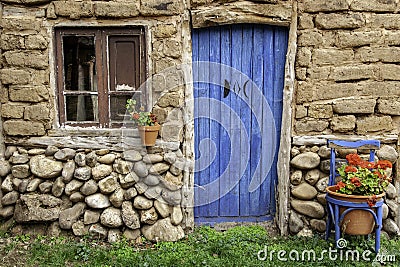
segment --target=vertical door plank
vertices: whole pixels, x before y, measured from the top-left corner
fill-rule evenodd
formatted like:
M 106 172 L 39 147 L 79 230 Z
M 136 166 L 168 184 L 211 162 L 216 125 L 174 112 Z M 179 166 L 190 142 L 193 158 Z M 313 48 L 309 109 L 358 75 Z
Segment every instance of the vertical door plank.
M 217 150 L 211 154 L 216 156 L 210 166 L 210 182 L 219 181 L 220 173 L 220 153 L 219 149 L 220 145 L 219 122 L 210 119 L 210 136 L 212 143 L 210 149 Z M 221 52 L 220 44 L 221 40 L 220 31 L 218 28 L 210 28 L 210 40 L 209 44 L 210 48 L 209 59 L 210 62 L 220 62 L 220 50 Z M 209 86 L 209 93 L 210 99 L 216 100 L 220 101 L 221 95 L 221 91 L 220 86 L 210 83 Z M 219 216 L 219 201 L 214 198 L 210 200 L 209 208 L 210 210 L 210 216 Z M 210 114 L 210 118 L 218 118 L 221 114 L 220 106 L 211 103 L 209 108 Z M 219 183 L 210 187 L 210 196 L 219 196 Z M 220 73 L 214 70 L 210 72 L 210 80 L 213 81 L 219 80 Z
M 207 61 L 210 52 L 209 45 L 209 31 L 207 30 L 205 31 L 201 31 L 199 37 L 199 61 Z M 199 134 L 200 143 L 201 145 L 201 140 L 209 138 L 210 134 L 210 129 L 209 120 L 206 118 L 199 118 L 200 125 Z M 210 180 L 210 171 L 208 167 L 198 173 L 200 185 L 207 185 Z M 198 97 L 205 98 L 209 98 L 209 88 L 207 83 L 199 83 L 199 93 Z M 199 79 L 206 82 L 209 78 L 209 69 L 205 68 L 199 68 Z M 206 163 L 210 162 L 210 154 L 208 152 L 206 146 L 201 148 L 202 150 L 200 156 L 202 161 Z M 210 212 L 209 208 L 205 205 L 200 207 L 199 208 L 199 216 L 209 216 Z M 199 107 L 199 114 L 204 114 L 209 111 L 209 103 L 203 102 Z M 209 192 L 206 190 L 200 190 L 202 202 L 204 203 L 203 199 L 208 203 L 209 196 Z
M 221 138 L 220 143 L 219 152 L 220 162 L 220 166 L 225 169 L 223 175 L 221 180 L 220 178 L 220 191 L 224 193 L 228 191 L 229 185 L 229 181 L 231 174 L 231 169 L 234 166 L 230 163 L 232 151 L 235 149 L 230 144 L 234 145 L 231 141 L 230 132 L 230 128 L 225 129 L 221 129 L 220 138 Z M 232 31 L 230 26 L 226 26 L 221 28 L 221 64 L 230 66 L 232 58 Z M 222 196 L 219 201 L 220 213 L 221 216 L 231 216 L 231 204 L 230 193 L 227 194 Z M 221 82 L 223 81 L 225 85 L 225 80 L 231 84 L 231 71 L 228 69 L 222 69 L 224 70 L 221 74 Z M 230 114 L 225 114 L 221 114 L 221 124 L 230 127 Z M 231 104 L 231 96 L 232 92 L 231 91 L 227 97 L 222 96 L 222 103 L 226 104 L 229 107 Z M 229 151 L 225 148 L 230 147 Z
M 252 179 L 256 179 L 261 187 L 261 168 L 256 169 L 260 163 L 261 165 L 262 154 L 261 156 L 262 141 L 260 127 L 256 119 L 255 114 L 262 114 L 262 99 L 255 97 L 251 94 L 252 90 L 262 90 L 264 78 L 263 62 L 264 58 L 263 53 L 263 31 L 261 26 L 254 26 L 253 39 L 253 46 L 252 79 L 254 83 L 258 88 L 251 88 L 250 92 L 252 110 L 251 123 L 251 157 L 250 162 Z M 250 215 L 256 216 L 259 215 L 265 215 L 266 205 L 265 197 L 260 197 L 260 188 L 250 193 Z
M 264 43 L 264 76 L 263 93 L 266 98 L 269 105 L 271 106 L 271 98 L 273 94 L 273 89 L 274 67 L 275 66 L 273 48 L 273 32 L 269 26 L 264 28 L 264 37 L 263 35 Z M 266 169 L 272 157 L 271 148 L 266 147 L 266 143 L 262 148 L 262 161 L 261 166 L 263 174 L 268 173 L 266 178 L 263 183 L 260 189 L 260 202 L 266 203 L 266 207 L 262 207 L 262 211 L 266 212 L 271 204 L 271 186 L 270 186 L 272 178 L 270 174 Z M 264 135 L 269 132 L 267 128 L 271 125 L 271 118 L 262 117 L 262 134 Z M 267 106 L 262 108 L 268 108 Z
M 249 85 L 249 80 L 252 77 L 253 35 L 252 27 L 248 25 L 244 25 L 242 32 L 242 40 L 241 63 L 240 68 L 243 74 L 249 76 L 248 80 L 245 78 L 240 80 L 239 85 L 241 89 L 237 98 L 240 103 L 240 117 L 244 127 L 240 132 L 241 146 L 240 150 L 241 152 L 240 160 L 248 163 L 244 166 L 244 170 L 240 169 L 238 173 L 243 173 L 239 183 L 240 187 L 240 216 L 250 216 L 250 206 L 251 202 L 250 195 L 248 188 L 250 183 L 250 165 L 249 156 L 253 153 L 248 153 L 251 148 L 250 145 L 249 139 L 251 131 L 251 108 L 245 101 L 249 100 L 247 93 L 245 91 L 244 84 Z
M 240 171 L 241 171 L 239 167 L 241 162 L 240 137 L 240 126 L 239 122 L 237 118 L 240 113 L 240 100 L 234 91 L 234 85 L 236 83 L 240 84 L 241 80 L 237 77 L 232 75 L 230 78 L 231 88 L 233 87 L 229 96 L 231 101 L 230 126 L 231 126 L 230 133 L 230 137 L 232 145 L 232 149 L 230 165 L 235 169 L 230 169 L 230 176 L 229 185 L 231 188 L 233 187 L 232 191 L 225 196 L 229 198 L 230 207 L 229 205 L 230 216 L 239 216 L 239 186 L 238 182 L 240 178 Z M 242 25 L 236 25 L 232 27 L 232 46 L 231 65 L 234 69 L 241 70 L 242 38 Z

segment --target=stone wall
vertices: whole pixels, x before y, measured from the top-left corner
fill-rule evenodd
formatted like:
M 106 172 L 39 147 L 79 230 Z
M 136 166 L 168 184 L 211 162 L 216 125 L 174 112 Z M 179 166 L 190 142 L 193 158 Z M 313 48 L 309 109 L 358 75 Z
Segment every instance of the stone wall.
M 330 150 L 326 145 L 320 146 L 307 146 L 293 146 L 291 152 L 291 163 L 290 186 L 291 197 L 290 201 L 291 209 L 289 220 L 289 229 L 291 234 L 306 235 L 312 234 L 312 231 L 324 233 L 326 228 L 326 203 L 325 196 L 329 178 L 330 160 Z M 390 184 L 386 193 L 385 204 L 383 204 L 383 231 L 390 235 L 400 235 L 399 225 L 400 219 L 399 214 L 398 191 L 393 184 Z M 398 154 L 393 146 L 387 145 L 383 145 L 376 153 L 376 158 L 389 160 L 393 163 L 397 162 Z M 358 150 L 350 149 L 338 149 L 337 161 L 345 162 L 345 156 L 350 153 L 356 153 Z M 368 158 L 369 154 L 364 155 Z M 362 155 L 361 151 L 357 152 Z
M 143 234 L 148 240 L 175 240 L 183 237 L 183 230 L 193 228 L 193 214 L 190 202 L 192 198 L 189 185 L 191 173 L 185 170 L 186 164 L 193 158 L 192 145 L 192 134 L 186 134 L 183 116 L 187 109 L 184 104 L 186 98 L 190 98 L 191 87 L 185 85 L 185 77 L 179 69 L 180 65 L 191 62 L 188 2 L 184 0 L 172 1 L 159 0 L 155 1 L 132 0 L 128 1 L 68 1 L 33 0 L 22 2 L 18 0 L 3 0 L 1 4 L 0 16 L 2 28 L 0 38 L 1 57 L 0 82 L 0 109 L 2 137 L 0 149 L 0 174 L 1 194 L 0 217 L 4 220 L 15 220 L 19 228 L 41 224 L 48 229 L 47 233 L 53 235 L 65 230 L 79 236 L 89 234 L 99 236 L 115 242 L 122 234 L 131 240 Z M 124 131 L 120 129 L 103 129 L 75 127 L 61 127 L 58 119 L 54 48 L 54 26 L 106 27 L 139 25 L 145 29 L 146 55 L 146 78 L 150 79 L 144 86 L 148 87 L 147 102 L 157 116 L 162 127 L 156 147 L 146 149 L 140 145 L 137 131 L 133 130 L 128 134 L 134 141 L 128 144 L 123 142 Z M 2 149 L 5 142 L 6 150 Z
M 303 0 L 298 2 L 298 50 L 296 60 L 296 76 L 297 82 L 294 132 L 299 135 L 322 134 L 354 134 L 359 135 L 393 133 L 398 135 L 400 126 L 400 78 L 398 69 L 400 45 L 398 35 L 400 15 L 394 12 L 400 8 L 398 1 L 381 1 L 377 0 L 367 1 L 358 0 L 346 1 Z
M 89 235 L 106 239 L 110 242 L 115 242 L 123 236 L 129 239 L 135 239 L 142 235 L 149 240 L 176 240 L 182 238 L 184 234 L 181 224 L 183 219 L 183 211 L 181 207 L 181 189 L 183 185 L 183 172 L 185 161 L 180 150 L 170 150 L 137 148 L 119 153 L 103 149 L 94 150 L 88 149 L 60 149 L 54 146 L 43 148 L 32 148 L 8 146 L 5 152 L 5 158 L 0 160 L 1 192 L 1 202 L 0 215 L 3 220 L 13 219 L 18 225 L 14 231 L 28 223 L 41 223 L 47 230 L 46 234 L 53 236 L 65 230 L 72 231 L 75 236 Z
M 370 1 L 354 0 L 350 1 L 298 0 L 297 23 L 296 85 L 294 101 L 290 181 L 291 192 L 290 219 L 290 232 L 297 233 L 303 229 L 312 229 L 322 232 L 325 227 L 324 220 L 323 197 L 328 171 L 326 147 L 322 146 L 328 138 L 350 139 L 378 139 L 390 146 L 388 158 L 394 163 L 392 184 L 386 201 L 385 212 L 384 229 L 391 234 L 398 234 L 400 223 L 398 216 L 399 167 L 400 97 L 398 68 L 400 45 L 398 38 L 400 16 L 398 12 L 400 5 L 397 1 L 384 1 L 374 0 Z M 293 162 L 296 158 L 305 156 L 306 151 L 315 158 L 321 158 L 321 163 L 311 168 L 299 168 Z M 387 145 L 381 149 L 386 150 Z M 307 191 L 309 195 L 303 195 Z

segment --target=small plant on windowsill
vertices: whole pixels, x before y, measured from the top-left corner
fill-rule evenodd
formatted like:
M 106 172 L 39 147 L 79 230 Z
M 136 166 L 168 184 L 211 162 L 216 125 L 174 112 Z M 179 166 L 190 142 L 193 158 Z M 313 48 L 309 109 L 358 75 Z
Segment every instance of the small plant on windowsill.
M 134 123 L 134 124 L 138 126 L 139 133 L 142 141 L 142 144 L 146 146 L 154 146 L 158 135 L 158 131 L 160 130 L 160 125 L 158 124 L 156 116 L 150 112 L 145 112 L 143 107 L 139 107 L 139 111 L 136 107 L 137 102 L 133 99 L 128 99 L 126 105 L 127 111 L 129 114 L 130 118 Z

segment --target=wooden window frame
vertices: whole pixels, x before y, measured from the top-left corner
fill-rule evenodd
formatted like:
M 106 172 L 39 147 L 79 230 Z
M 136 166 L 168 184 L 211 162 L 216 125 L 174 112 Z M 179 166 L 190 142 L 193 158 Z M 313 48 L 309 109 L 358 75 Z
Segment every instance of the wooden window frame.
M 111 121 L 110 106 L 110 96 L 126 95 L 130 93 L 141 93 L 140 97 L 141 105 L 147 108 L 147 94 L 145 86 L 139 87 L 144 83 L 146 79 L 147 70 L 145 42 L 145 34 L 144 27 L 135 26 L 129 27 L 55 27 L 55 47 L 56 69 L 56 80 L 58 103 L 59 121 L 61 126 L 79 126 L 86 127 L 95 126 L 101 128 L 113 128 L 122 126 L 123 122 Z M 67 121 L 66 115 L 65 100 L 66 90 L 65 92 L 64 69 L 64 60 L 63 45 L 62 41 L 64 36 L 93 36 L 95 40 L 94 45 L 96 58 L 94 67 L 97 75 L 98 116 L 98 122 L 84 121 Z M 111 72 L 109 60 L 110 56 L 109 39 L 112 36 L 133 36 L 139 39 L 139 60 L 134 66 L 140 68 L 137 75 L 138 81 L 136 81 L 135 91 L 110 91 L 111 77 L 116 74 Z M 72 95 L 75 93 L 68 90 L 68 95 Z M 137 91 L 140 87 L 143 91 Z M 76 95 L 83 95 L 77 92 Z

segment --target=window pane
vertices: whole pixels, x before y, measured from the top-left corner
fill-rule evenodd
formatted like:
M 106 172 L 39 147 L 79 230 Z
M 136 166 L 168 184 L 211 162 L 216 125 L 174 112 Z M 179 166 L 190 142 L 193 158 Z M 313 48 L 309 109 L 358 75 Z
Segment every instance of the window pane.
M 67 121 L 98 121 L 98 102 L 97 95 L 65 95 L 66 111 L 66 115 Z
M 78 91 L 97 91 L 97 85 L 95 67 L 95 43 L 94 45 L 95 38 L 92 36 L 63 36 L 64 74 L 65 90 Z
M 123 121 L 126 111 L 126 104 L 127 100 L 132 98 L 132 95 L 120 95 L 116 96 L 110 96 L 110 117 L 112 121 Z M 140 94 L 135 94 L 134 99 L 136 99 L 138 109 L 140 106 Z
M 139 41 L 138 36 L 109 36 L 109 45 L 110 49 L 109 53 L 110 71 L 110 91 L 132 91 L 136 90 L 139 86 L 140 73 L 139 54 Z

